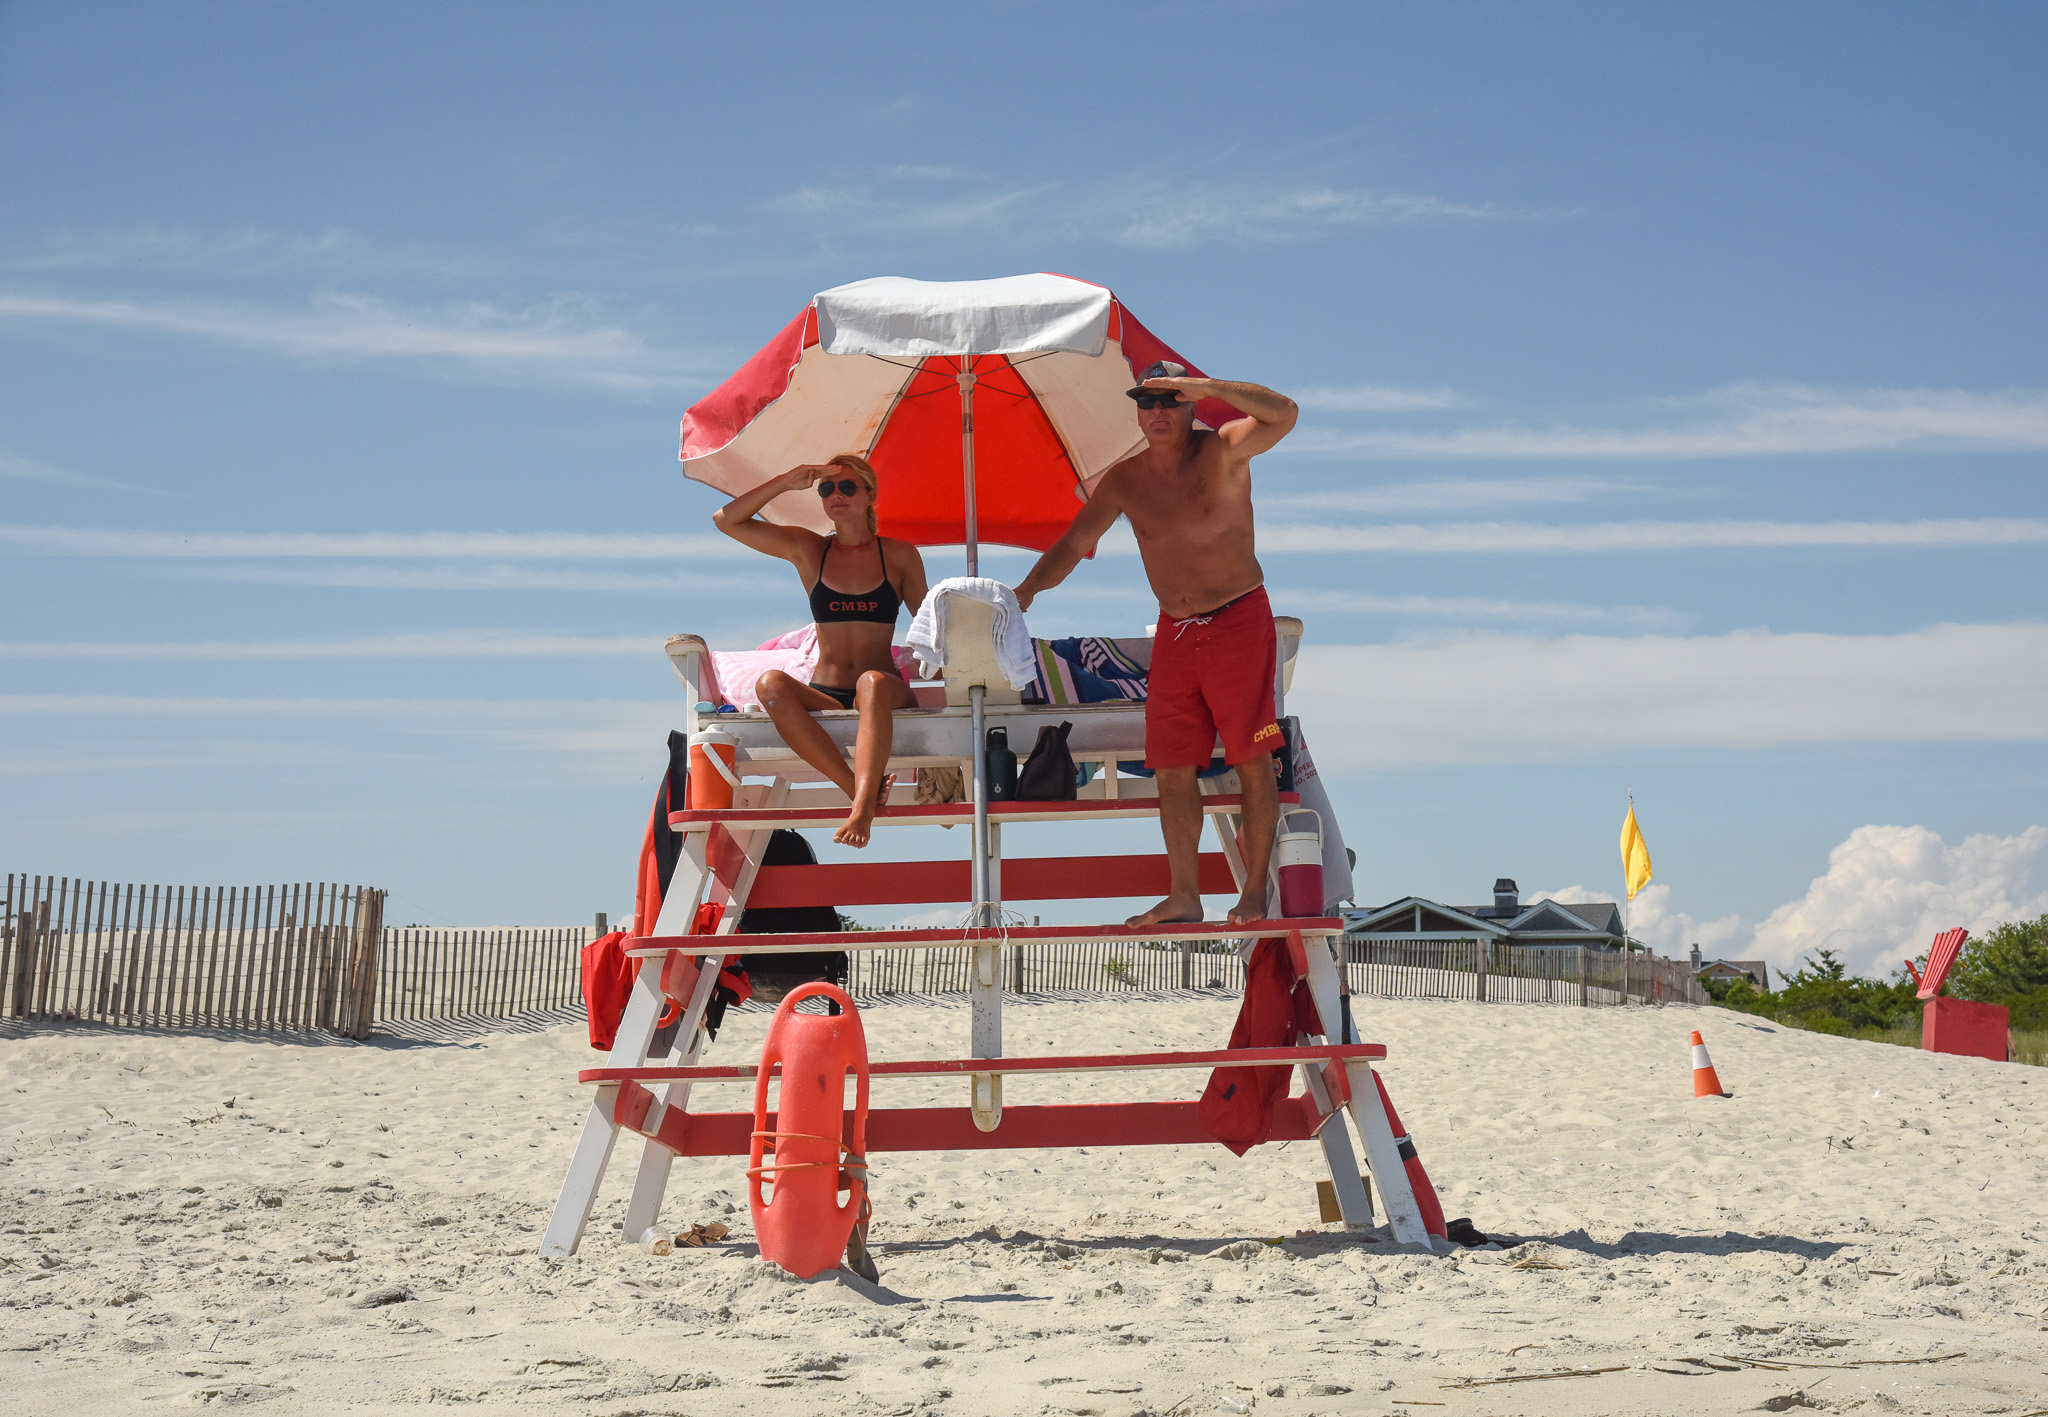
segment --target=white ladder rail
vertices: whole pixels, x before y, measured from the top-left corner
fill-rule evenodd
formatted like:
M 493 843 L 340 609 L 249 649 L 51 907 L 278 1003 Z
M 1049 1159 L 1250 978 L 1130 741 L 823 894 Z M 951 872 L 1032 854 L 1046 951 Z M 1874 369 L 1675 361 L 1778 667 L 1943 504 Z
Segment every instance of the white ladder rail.
M 629 1243 L 651 1239 L 658 1219 L 675 1153 L 650 1139 L 644 1142 L 622 1230 Z M 710 1041 L 703 1025 L 725 957 L 702 957 L 688 1006 L 681 1017 L 675 1043 L 683 1066 L 698 1063 Z M 717 933 L 724 935 L 736 934 L 772 835 L 770 828 L 734 834 L 745 857 L 733 885 Z M 687 1081 L 674 1081 L 662 1087 L 643 1125 L 648 1134 L 658 1130 L 660 1117 L 670 1106 L 687 1107 L 692 1084 Z M 749 805 L 780 807 L 786 800 L 790 786 L 784 779 L 753 791 L 766 799 Z M 696 839 L 708 844 L 708 834 Z M 671 1050 L 671 1060 L 677 1060 L 677 1051 Z M 677 883 L 672 876 L 670 895 Z M 662 914 L 667 915 L 667 896 Z

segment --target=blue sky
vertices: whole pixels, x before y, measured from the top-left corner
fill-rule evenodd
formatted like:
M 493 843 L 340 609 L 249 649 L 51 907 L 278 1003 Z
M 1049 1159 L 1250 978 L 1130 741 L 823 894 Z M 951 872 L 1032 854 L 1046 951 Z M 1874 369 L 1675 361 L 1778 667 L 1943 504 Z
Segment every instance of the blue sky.
M 388 886 L 400 920 L 546 924 L 620 912 L 677 693 L 658 639 L 684 628 L 741 647 L 800 621 L 801 594 L 784 568 L 705 541 L 715 500 L 674 463 L 679 415 L 822 288 L 878 273 L 953 280 L 1050 268 L 1109 284 L 1152 329 L 1207 367 L 1296 395 L 1303 425 L 1257 468 L 1263 554 L 1276 601 L 1310 624 L 1298 695 L 1361 864 L 1360 899 L 1481 899 L 1497 874 L 1537 890 L 1613 895 L 1618 827 L 1631 788 L 1658 870 L 1638 917 L 1653 941 L 1789 959 L 1825 942 L 1876 968 L 1932 927 L 2048 910 L 2048 585 L 2045 13 L 2036 5 L 990 5 L 977 6 L 67 5 L 0 3 L 0 851 L 7 869 L 148 881 L 339 879 Z M 1134 632 L 1151 618 L 1134 558 L 1112 547 L 1033 614 L 1034 629 Z

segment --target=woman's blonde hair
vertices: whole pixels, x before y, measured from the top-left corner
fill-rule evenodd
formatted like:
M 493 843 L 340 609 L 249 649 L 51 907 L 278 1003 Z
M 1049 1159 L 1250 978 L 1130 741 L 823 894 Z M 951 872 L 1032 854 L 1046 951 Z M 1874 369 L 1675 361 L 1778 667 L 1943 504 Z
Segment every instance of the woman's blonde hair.
M 878 496 L 878 476 L 871 464 L 861 455 L 854 453 L 842 453 L 829 459 L 827 465 L 842 468 L 868 489 L 871 498 L 866 517 L 868 530 L 872 533 L 877 533 L 877 518 L 873 503 Z

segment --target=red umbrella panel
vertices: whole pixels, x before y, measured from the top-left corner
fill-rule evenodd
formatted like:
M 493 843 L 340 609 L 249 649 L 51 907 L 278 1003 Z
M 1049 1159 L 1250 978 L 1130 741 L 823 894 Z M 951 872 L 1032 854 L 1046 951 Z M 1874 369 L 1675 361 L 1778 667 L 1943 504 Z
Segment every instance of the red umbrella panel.
M 800 464 L 847 452 L 863 453 L 879 473 L 878 519 L 881 532 L 923 545 L 991 542 L 1044 551 L 1066 528 L 1097 477 L 1143 444 L 1127 391 L 1141 369 L 1162 358 L 1198 370 L 1149 332 L 1105 288 L 1060 275 L 1038 274 L 983 281 L 934 283 L 884 277 L 823 292 L 740 370 L 689 410 L 683 422 L 681 455 L 687 476 L 735 496 Z M 771 521 L 826 530 L 829 525 L 815 497 L 784 496 L 762 513 Z M 1214 428 L 1237 414 L 1218 400 L 1197 407 L 1197 421 Z

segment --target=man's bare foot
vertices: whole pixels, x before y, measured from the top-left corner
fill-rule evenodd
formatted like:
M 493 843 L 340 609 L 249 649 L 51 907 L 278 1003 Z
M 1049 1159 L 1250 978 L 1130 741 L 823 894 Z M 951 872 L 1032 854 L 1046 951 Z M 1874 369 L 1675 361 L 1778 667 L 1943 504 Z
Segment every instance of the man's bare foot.
M 851 809 L 846 820 L 834 834 L 833 840 L 837 843 L 861 849 L 869 843 L 873 819 L 879 807 L 886 802 L 896 780 L 895 773 L 885 775 L 875 796 L 864 803 Z
M 1247 891 L 1226 914 L 1226 923 L 1233 925 L 1242 925 L 1267 918 L 1266 908 L 1266 894 L 1262 883 L 1256 894 Z
M 1192 895 L 1186 897 L 1171 895 L 1146 912 L 1126 919 L 1126 927 L 1136 929 L 1175 923 L 1198 923 L 1204 920 L 1200 896 Z

